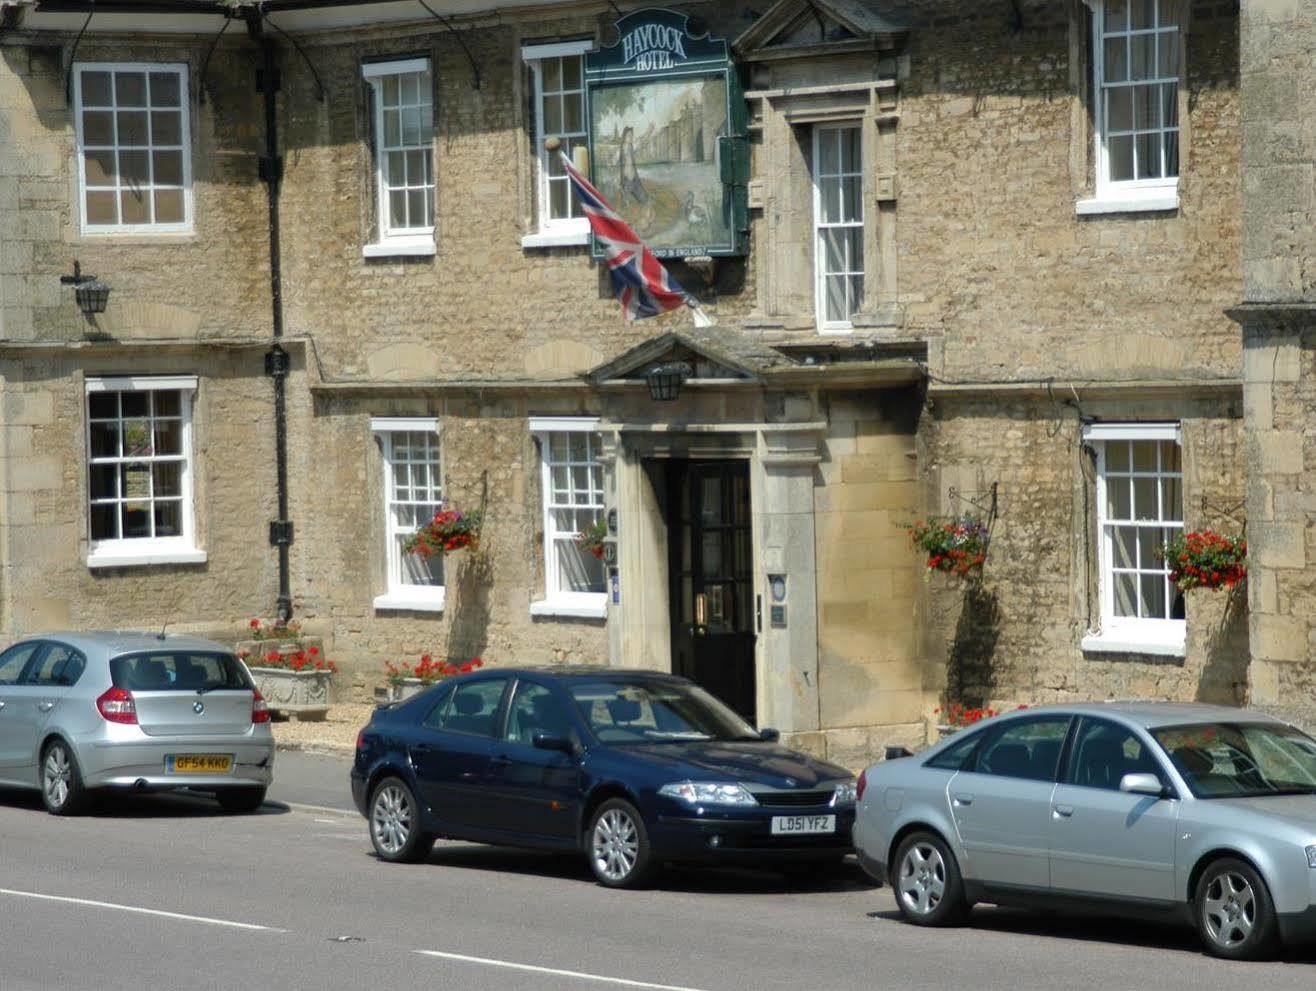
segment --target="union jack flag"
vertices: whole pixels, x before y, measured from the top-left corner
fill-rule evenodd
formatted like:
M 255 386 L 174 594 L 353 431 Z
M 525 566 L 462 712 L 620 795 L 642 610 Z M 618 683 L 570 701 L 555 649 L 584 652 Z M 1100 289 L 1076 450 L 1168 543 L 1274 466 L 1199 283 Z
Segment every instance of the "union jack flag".
M 695 309 L 697 322 L 703 323 L 701 310 L 646 246 L 633 229 L 613 210 L 600 193 L 574 165 L 566 154 L 562 152 L 562 160 L 568 177 L 595 236 L 603 248 L 611 280 L 627 320 L 633 321 L 654 316 L 687 304 Z

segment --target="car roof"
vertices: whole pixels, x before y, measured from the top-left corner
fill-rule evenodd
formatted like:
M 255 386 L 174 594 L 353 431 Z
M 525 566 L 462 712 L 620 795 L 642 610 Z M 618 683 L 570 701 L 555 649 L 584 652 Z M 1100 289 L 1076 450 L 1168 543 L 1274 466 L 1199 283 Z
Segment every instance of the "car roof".
M 514 677 L 525 676 L 545 677 L 563 681 L 601 680 L 624 681 L 649 681 L 688 682 L 685 678 L 671 673 L 654 670 L 609 667 L 601 665 L 578 666 L 546 665 L 523 665 L 511 666 L 499 665 L 485 668 L 480 673 Z
M 1201 703 L 1150 701 L 1110 701 L 1101 702 L 1048 704 L 1005 714 L 1011 716 L 1024 716 L 1050 713 L 1116 717 L 1148 729 L 1160 727 L 1227 722 L 1266 723 L 1284 725 L 1283 721 L 1256 710 Z
M 67 644 L 85 653 L 99 653 L 110 656 L 116 656 L 144 651 L 185 650 L 232 653 L 232 646 L 197 637 L 138 631 L 112 630 L 94 630 L 90 631 L 65 631 L 36 634 L 23 639 L 32 640 L 53 640 Z

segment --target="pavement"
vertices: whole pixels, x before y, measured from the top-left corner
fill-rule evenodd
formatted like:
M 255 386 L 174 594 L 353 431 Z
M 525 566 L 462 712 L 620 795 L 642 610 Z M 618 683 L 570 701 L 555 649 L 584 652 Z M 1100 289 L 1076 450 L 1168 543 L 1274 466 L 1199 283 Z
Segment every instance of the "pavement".
M 232 988 L 246 986 L 315 989 L 409 986 L 475 991 L 635 988 L 659 991 L 837 991 L 881 989 L 1172 989 L 1238 985 L 1310 991 L 1316 978 L 1316 946 L 1261 964 L 1234 964 L 1206 958 L 1188 929 L 977 908 L 968 927 L 927 931 L 901 922 L 888 889 L 876 889 L 860 876 L 787 879 L 774 872 L 704 870 L 671 872 L 649 891 L 611 891 L 595 885 L 582 858 L 443 842 L 423 865 L 388 865 L 374 858 L 362 818 L 350 809 L 345 758 L 285 750 L 277 756 L 275 783 L 259 815 L 223 815 L 207 797 L 129 796 L 106 802 L 86 818 L 48 817 L 33 793 L 0 791 L 0 986 L 6 991 Z

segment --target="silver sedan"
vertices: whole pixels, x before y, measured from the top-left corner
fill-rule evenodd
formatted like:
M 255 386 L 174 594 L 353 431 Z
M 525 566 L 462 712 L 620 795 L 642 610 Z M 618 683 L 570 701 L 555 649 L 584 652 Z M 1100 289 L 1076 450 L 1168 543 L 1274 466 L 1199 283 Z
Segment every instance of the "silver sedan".
M 187 788 L 213 793 L 227 811 L 253 811 L 261 805 L 272 777 L 275 744 L 269 727 L 269 711 L 244 666 L 225 646 L 201 639 L 133 633 L 69 633 L 23 639 L 0 654 L 0 785 L 40 789 L 46 809 L 55 814 L 72 814 L 84 809 L 95 791 L 103 789 L 161 790 Z
M 1171 703 L 1112 703 L 1036 708 L 996 718 L 958 733 L 926 751 L 873 765 L 861 775 L 853 840 L 865 870 L 880 882 L 890 882 L 903 917 L 921 926 L 959 923 L 975 902 L 1110 912 L 1123 916 L 1178 919 L 1195 925 L 1208 951 L 1228 959 L 1266 956 L 1280 944 L 1316 941 L 1316 740 L 1282 722 L 1247 710 Z

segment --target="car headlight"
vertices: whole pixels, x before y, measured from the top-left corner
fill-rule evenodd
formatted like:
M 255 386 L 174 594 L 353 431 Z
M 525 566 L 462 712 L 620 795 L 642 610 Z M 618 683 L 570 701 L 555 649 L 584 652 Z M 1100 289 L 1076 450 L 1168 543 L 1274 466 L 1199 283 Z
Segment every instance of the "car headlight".
M 857 784 L 854 780 L 836 786 L 831 802 L 832 806 L 855 803 L 857 797 Z
M 742 806 L 757 805 L 757 801 L 752 794 L 741 785 L 736 783 L 727 783 L 682 781 L 668 784 L 661 787 L 658 793 L 664 796 L 679 799 L 691 805 L 727 805 Z
M 1305 848 L 1307 858 L 1309 867 L 1316 870 L 1316 844 Z

